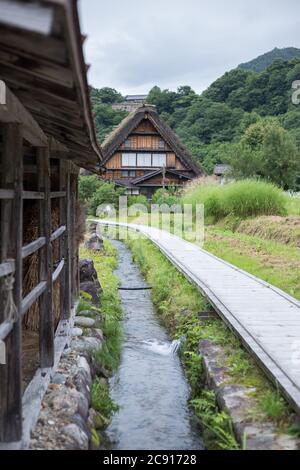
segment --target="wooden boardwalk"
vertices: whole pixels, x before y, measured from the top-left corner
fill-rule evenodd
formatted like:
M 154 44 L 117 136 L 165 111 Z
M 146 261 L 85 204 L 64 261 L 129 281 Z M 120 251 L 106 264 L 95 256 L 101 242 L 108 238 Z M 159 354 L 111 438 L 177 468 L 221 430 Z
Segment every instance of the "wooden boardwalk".
M 223 320 L 240 339 L 248 350 L 272 381 L 276 383 L 298 414 L 300 414 L 300 302 L 273 286 L 218 258 L 197 246 L 169 233 L 155 228 L 133 224 L 118 224 L 127 226 L 149 238 L 182 273 L 200 289 L 201 293 L 205 295 Z M 108 226 L 108 222 L 101 222 Z

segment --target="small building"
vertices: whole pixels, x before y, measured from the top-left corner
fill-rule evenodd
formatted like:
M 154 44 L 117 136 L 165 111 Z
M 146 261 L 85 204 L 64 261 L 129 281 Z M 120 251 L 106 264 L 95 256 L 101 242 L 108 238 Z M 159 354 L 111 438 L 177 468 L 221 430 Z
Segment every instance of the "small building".
M 145 194 L 149 199 L 158 188 L 171 186 L 181 186 L 192 179 L 203 175 L 204 171 L 193 159 L 189 152 L 169 126 L 160 119 L 155 106 L 149 105 L 143 105 L 124 119 L 120 124 L 105 140 L 102 147 L 104 155 L 103 168 L 103 177 L 127 189 L 127 194 Z
M 57 365 L 70 333 L 75 302 L 79 292 L 78 249 L 84 219 L 77 198 L 77 179 L 81 167 L 97 172 L 103 155 L 97 143 L 91 110 L 82 45 L 84 39 L 81 34 L 76 2 L 72 0 L 26 0 L 22 1 L 0 0 L 0 448 L 25 448 L 37 419 L 42 399 L 50 380 L 53 369 Z
M 117 103 L 112 105 L 113 109 L 126 111 L 130 113 L 134 111 L 139 107 L 145 104 L 146 103 L 147 95 L 127 95 L 122 103 Z
M 218 179 L 221 185 L 225 183 L 226 182 L 228 178 L 228 174 L 229 174 L 231 169 L 230 165 L 226 164 L 216 164 L 214 168 L 214 173 L 213 173 Z

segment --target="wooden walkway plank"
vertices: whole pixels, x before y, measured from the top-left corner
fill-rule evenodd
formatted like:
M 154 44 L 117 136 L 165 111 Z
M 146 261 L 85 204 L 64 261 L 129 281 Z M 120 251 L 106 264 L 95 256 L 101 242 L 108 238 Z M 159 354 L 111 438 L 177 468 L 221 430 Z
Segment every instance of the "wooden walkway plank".
M 141 234 L 152 241 L 169 260 L 205 295 L 226 324 L 241 340 L 245 347 L 272 381 L 278 386 L 299 415 L 300 412 L 300 302 L 296 299 L 277 288 L 213 255 L 195 245 L 165 231 L 156 228 L 133 224 L 126 224 L 101 221 L 100 224 L 127 227 Z

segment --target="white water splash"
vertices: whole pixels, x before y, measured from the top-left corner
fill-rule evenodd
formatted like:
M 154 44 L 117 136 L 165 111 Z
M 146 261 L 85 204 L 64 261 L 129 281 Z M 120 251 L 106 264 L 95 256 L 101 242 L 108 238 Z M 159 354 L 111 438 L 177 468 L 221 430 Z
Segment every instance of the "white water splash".
M 179 349 L 180 349 L 181 343 L 181 339 L 177 340 L 175 340 L 171 343 L 161 342 L 154 340 L 143 341 L 143 343 L 147 349 L 155 353 L 162 355 L 167 355 L 176 354 Z

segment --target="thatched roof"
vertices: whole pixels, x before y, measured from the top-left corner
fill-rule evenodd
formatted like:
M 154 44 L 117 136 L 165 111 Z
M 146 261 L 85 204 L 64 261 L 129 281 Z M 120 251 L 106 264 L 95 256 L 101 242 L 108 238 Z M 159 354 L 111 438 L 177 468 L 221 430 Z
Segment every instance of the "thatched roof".
M 182 143 L 172 129 L 160 119 L 155 106 L 145 104 L 127 116 L 106 138 L 103 143 L 102 148 L 104 155 L 103 166 L 124 142 L 130 134 L 140 123 L 143 119 L 147 118 L 153 125 L 161 136 L 185 166 L 197 175 L 200 175 L 205 173 L 203 169 L 194 161 L 192 156 L 185 146 Z
M 0 77 L 38 124 L 45 134 L 51 137 L 67 148 L 71 159 L 78 164 L 92 169 L 96 169 L 102 158 L 101 150 L 97 142 L 91 108 L 86 74 L 87 68 L 84 59 L 82 45 L 84 38 L 81 34 L 76 0 L 22 0 L 16 1 L 0 0 Z

